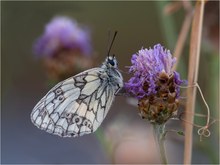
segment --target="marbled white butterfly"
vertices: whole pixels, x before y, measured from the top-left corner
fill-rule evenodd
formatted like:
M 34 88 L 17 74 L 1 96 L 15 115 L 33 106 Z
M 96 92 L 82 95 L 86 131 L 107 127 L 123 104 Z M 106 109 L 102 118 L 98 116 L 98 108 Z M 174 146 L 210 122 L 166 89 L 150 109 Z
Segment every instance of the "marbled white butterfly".
M 121 74 L 118 69 L 117 65 L 117 61 L 115 56 L 109 56 L 109 54 L 112 44 L 117 33 L 116 32 L 109 48 L 108 55 L 106 59 L 100 67 L 90 69 L 80 73 L 63 81 L 59 83 L 48 92 L 37 104 L 34 108 L 31 113 L 31 121 L 39 128 L 53 134 L 58 135 L 62 137 L 75 137 L 80 136 L 94 132 L 99 127 L 103 120 L 106 116 L 115 97 L 115 95 L 123 86 L 123 79 Z

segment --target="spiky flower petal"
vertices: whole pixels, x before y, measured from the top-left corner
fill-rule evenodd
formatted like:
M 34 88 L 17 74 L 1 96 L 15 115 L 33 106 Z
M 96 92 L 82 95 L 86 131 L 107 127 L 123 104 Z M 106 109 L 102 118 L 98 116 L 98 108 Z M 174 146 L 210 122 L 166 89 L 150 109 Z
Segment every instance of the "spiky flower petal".
M 169 50 L 165 49 L 160 44 L 156 44 L 152 49 L 142 49 L 132 56 L 131 61 L 132 65 L 130 67 L 129 72 L 133 74 L 133 75 L 127 83 L 124 84 L 128 92 L 138 99 L 139 103 L 139 108 L 141 116 L 148 119 L 152 122 L 161 124 L 167 121 L 174 113 L 177 109 L 178 105 L 178 98 L 180 93 L 180 89 L 179 85 L 183 84 L 185 80 L 181 80 L 178 72 L 172 70 L 172 68 L 176 60 L 177 59 L 173 58 Z

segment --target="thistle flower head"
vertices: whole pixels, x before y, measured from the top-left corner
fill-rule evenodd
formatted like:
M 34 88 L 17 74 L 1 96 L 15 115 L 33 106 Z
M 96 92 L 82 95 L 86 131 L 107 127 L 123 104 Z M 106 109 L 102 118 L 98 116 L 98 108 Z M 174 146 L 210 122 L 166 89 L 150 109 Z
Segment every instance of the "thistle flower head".
M 71 20 L 70 18 L 66 17 L 55 17 L 55 18 L 45 26 L 45 30 L 43 35 L 37 40 L 34 46 L 34 51 L 36 55 L 43 56 L 51 57 L 56 55 L 58 53 L 64 49 L 67 50 L 75 50 L 79 51 L 83 54 L 88 56 L 91 52 L 91 47 L 89 31 L 86 29 L 81 28 L 75 20 Z
M 178 105 L 178 99 L 180 91 L 179 85 L 185 82 L 179 78 L 181 77 L 178 72 L 171 70 L 175 62 L 175 58 L 173 58 L 169 50 L 165 49 L 159 44 L 157 44 L 151 49 L 142 49 L 132 56 L 131 60 L 132 66 L 130 66 L 129 72 L 133 74 L 133 75 L 127 83 L 125 83 L 125 87 L 129 93 L 136 97 L 139 101 L 139 108 L 142 118 L 148 118 L 151 122 L 162 123 L 168 120 L 177 109 Z
M 59 81 L 88 68 L 89 68 L 93 65 L 92 56 L 92 50 L 90 36 L 89 29 L 82 28 L 76 21 L 71 19 L 67 17 L 55 17 L 45 26 L 45 30 L 42 36 L 38 39 L 34 45 L 34 52 L 38 57 L 42 57 L 42 61 L 45 68 L 50 79 L 57 80 Z

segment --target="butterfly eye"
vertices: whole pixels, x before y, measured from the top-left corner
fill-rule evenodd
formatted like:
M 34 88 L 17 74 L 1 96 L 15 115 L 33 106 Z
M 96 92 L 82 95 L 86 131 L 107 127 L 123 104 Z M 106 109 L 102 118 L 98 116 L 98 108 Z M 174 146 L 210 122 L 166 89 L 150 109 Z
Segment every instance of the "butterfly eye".
M 114 61 L 112 61 L 114 60 L 110 61 L 110 63 L 113 67 L 115 65 Z
M 75 122 L 77 125 L 81 124 L 82 120 L 83 119 L 78 116 L 74 116 L 72 120 L 74 124 Z
M 110 59 L 107 61 L 113 66 L 115 66 L 115 64 L 114 60 Z

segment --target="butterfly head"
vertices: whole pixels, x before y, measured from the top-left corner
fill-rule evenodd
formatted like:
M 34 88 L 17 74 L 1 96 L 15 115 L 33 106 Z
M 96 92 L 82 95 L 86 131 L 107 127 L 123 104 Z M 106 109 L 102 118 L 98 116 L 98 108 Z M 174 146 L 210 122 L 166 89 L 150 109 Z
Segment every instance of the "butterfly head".
M 115 55 L 111 56 L 107 56 L 106 60 L 105 61 L 105 66 L 108 68 L 117 68 L 118 66 L 117 59 L 116 61 Z

